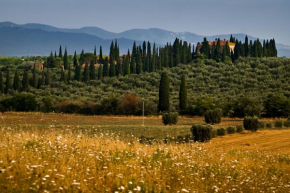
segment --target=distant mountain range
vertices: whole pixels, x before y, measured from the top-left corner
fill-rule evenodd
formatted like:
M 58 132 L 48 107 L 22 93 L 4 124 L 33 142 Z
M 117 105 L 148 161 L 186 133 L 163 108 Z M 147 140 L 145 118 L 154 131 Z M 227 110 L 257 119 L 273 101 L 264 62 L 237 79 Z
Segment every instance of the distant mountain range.
M 135 29 L 129 30 L 119 33 L 113 33 L 97 27 L 85 27 L 78 29 L 71 29 L 57 28 L 52 26 L 41 24 L 32 23 L 20 25 L 10 22 L 0 22 L 0 55 L 9 56 L 43 55 L 48 55 L 51 51 L 58 50 L 59 45 L 66 46 L 70 55 L 76 50 L 78 53 L 83 49 L 87 52 L 92 52 L 96 44 L 98 50 L 100 45 L 102 45 L 104 54 L 108 54 L 110 44 L 113 39 L 117 39 L 120 46 L 120 52 L 125 54 L 129 48 L 131 50 L 134 41 L 136 41 L 137 45 L 145 41 L 155 42 L 159 46 L 164 45 L 168 42 L 173 42 L 176 37 L 185 41 L 195 44 L 203 41 L 204 36 L 203 36 L 188 32 L 172 32 L 156 28 L 144 29 Z M 277 43 L 278 55 L 283 56 L 290 57 L 290 46 Z M 209 41 L 215 40 L 216 38 L 225 39 L 230 39 L 230 34 L 226 34 L 224 35 L 206 36 Z M 239 33 L 237 34 L 232 34 L 236 38 L 243 41 L 245 38 L 246 34 Z M 258 38 L 248 35 L 250 41 Z

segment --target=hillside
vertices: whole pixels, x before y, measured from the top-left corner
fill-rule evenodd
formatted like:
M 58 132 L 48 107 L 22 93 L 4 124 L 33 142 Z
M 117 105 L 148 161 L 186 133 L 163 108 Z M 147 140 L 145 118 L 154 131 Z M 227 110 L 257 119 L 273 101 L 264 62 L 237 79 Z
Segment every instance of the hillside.
M 289 75 L 290 69 L 290 59 L 278 58 L 240 58 L 234 63 L 218 63 L 212 60 L 202 60 L 193 62 L 189 64 L 180 64 L 176 67 L 166 69 L 170 78 L 170 95 L 171 111 L 177 111 L 179 106 L 178 96 L 181 74 L 185 73 L 187 76 L 188 100 L 188 110 L 194 115 L 201 115 L 208 109 L 219 107 L 223 109 L 226 116 L 233 110 L 234 104 L 245 103 L 251 107 L 259 109 L 263 105 L 269 94 L 277 94 L 288 98 L 282 100 L 287 102 L 290 96 L 290 79 Z M 68 85 L 60 81 L 61 69 L 51 69 L 52 75 L 52 82 L 51 86 L 42 86 L 38 89 L 30 88 L 29 92 L 34 94 L 41 107 L 44 98 L 50 97 L 53 105 L 63 105 L 72 103 L 77 106 L 82 104 L 86 108 L 95 108 L 94 114 L 107 113 L 122 113 L 121 103 L 125 93 L 134 93 L 137 97 L 139 102 L 145 102 L 146 110 L 146 114 L 154 114 L 157 110 L 159 84 L 161 71 L 146 73 L 112 77 L 105 77 L 101 80 L 92 80 L 88 83 L 73 81 Z M 126 113 L 140 114 L 139 106 L 134 112 L 122 112 Z M 282 103 L 284 108 L 288 109 L 288 103 Z M 15 70 L 11 67 L 10 72 L 13 76 Z M 38 78 L 41 78 L 43 72 L 38 72 Z M 19 69 L 20 76 L 23 76 L 23 71 Z M 105 110 L 99 108 L 114 108 Z M 282 116 L 290 112 L 286 111 Z M 32 77 L 31 72 L 28 76 Z M 112 103 L 116 106 L 111 107 Z M 72 78 L 75 74 L 72 72 Z M 244 115 L 235 115 L 239 117 Z
M 0 55 L 35 55 L 37 52 L 41 55 L 46 55 L 50 52 L 44 52 L 49 49 L 42 48 L 44 44 L 50 45 L 50 39 L 58 39 L 57 34 L 52 32 L 61 32 L 67 36 L 72 37 L 67 41 L 61 41 L 57 44 L 66 43 L 65 45 L 76 45 L 68 51 L 71 53 L 75 50 L 82 50 L 80 49 L 90 50 L 94 48 L 94 44 L 100 45 L 103 41 L 95 40 L 99 38 L 107 40 L 118 39 L 123 39 L 123 41 L 119 41 L 122 48 L 124 48 L 121 53 L 126 53 L 128 46 L 133 40 L 142 42 L 145 41 L 155 42 L 159 45 L 164 45 L 168 42 L 173 42 L 176 37 L 184 41 L 195 44 L 198 42 L 202 42 L 205 36 L 187 32 L 174 32 L 156 28 L 144 29 L 133 29 L 118 33 L 111 32 L 97 27 L 85 27 L 78 29 L 71 29 L 57 28 L 52 26 L 41 24 L 32 23 L 20 25 L 10 22 L 2 22 L 0 25 L 0 32 L 5 28 L 10 28 L 12 34 L 14 34 L 13 39 L 8 39 L 2 31 L 0 38 L 0 42 L 8 42 L 11 49 L 0 45 L 0 50 L 5 50 L 0 53 Z M 16 34 L 14 31 L 16 27 L 26 29 L 30 29 L 31 36 L 32 35 L 38 34 L 40 29 L 47 32 L 51 32 L 46 35 L 44 40 L 39 42 L 31 40 L 29 34 Z M 278 55 L 279 57 L 285 56 L 290 57 L 290 46 L 277 43 Z M 206 36 L 209 41 L 213 41 L 217 38 L 224 39 L 229 39 L 231 34 L 225 34 L 223 35 Z M 233 36 L 242 41 L 244 41 L 246 34 L 239 33 L 233 34 Z M 76 34 L 82 34 L 80 39 L 90 40 L 91 43 L 85 42 L 81 42 L 73 38 L 77 38 Z M 13 40 L 20 38 L 26 40 L 28 44 L 24 44 L 20 41 L 17 42 Z M 255 40 L 258 38 L 248 35 L 249 40 Z M 108 52 L 107 47 L 107 43 L 102 44 L 106 49 L 103 51 Z M 13 53 L 13 50 L 18 50 L 17 53 Z M 36 46 L 37 47 L 30 47 L 29 44 Z M 17 44 L 21 44 L 17 48 Z M 22 51 L 23 48 L 26 52 Z
M 0 55 L 3 56 L 25 56 L 30 55 L 34 56 L 41 55 L 48 55 L 52 51 L 53 51 L 61 45 L 67 47 L 69 54 L 73 54 L 76 50 L 79 54 L 83 48 L 86 52 L 93 52 L 95 45 L 99 50 L 99 46 L 103 46 L 103 52 L 108 54 L 111 40 L 103 39 L 96 36 L 91 35 L 82 33 L 78 33 L 54 32 L 45 31 L 41 29 L 30 29 L 18 27 L 0 27 Z M 128 49 L 131 49 L 133 42 L 135 41 L 123 38 L 117 39 L 121 49 L 120 53 L 126 53 Z M 141 41 L 136 43 L 141 44 Z

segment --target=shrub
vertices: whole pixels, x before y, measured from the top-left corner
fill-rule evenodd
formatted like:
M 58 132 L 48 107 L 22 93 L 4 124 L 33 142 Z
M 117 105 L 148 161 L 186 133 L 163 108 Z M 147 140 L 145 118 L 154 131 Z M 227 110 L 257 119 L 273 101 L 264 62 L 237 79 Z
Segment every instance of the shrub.
M 47 97 L 43 98 L 41 107 L 41 111 L 46 113 L 51 112 L 54 110 L 54 106 L 53 99 L 50 97 Z
M 283 126 L 283 121 L 281 120 L 276 120 L 274 124 L 275 124 L 275 128 L 282 128 Z
M 218 128 L 217 131 L 217 136 L 222 136 L 226 135 L 226 131 L 225 128 Z
M 249 130 L 254 131 L 254 132 L 258 130 L 258 126 L 259 120 L 256 116 L 252 117 L 245 117 L 243 123 L 243 127 L 244 125 L 245 130 Z
M 191 129 L 191 130 L 193 137 L 194 141 L 198 141 L 203 142 L 208 141 L 212 138 L 212 134 L 213 130 L 211 126 L 209 125 L 200 125 L 196 124 L 198 125 L 193 125 Z
M 174 112 L 175 113 L 163 113 L 162 118 L 162 123 L 165 125 L 170 125 L 177 124 L 178 120 L 178 113 Z
M 265 127 L 265 122 L 259 121 L 258 124 L 258 128 L 260 129 L 264 129 Z
M 232 126 L 231 126 L 227 128 L 227 132 L 228 134 L 232 134 L 236 133 L 236 128 Z
M 290 128 L 290 119 L 288 119 L 288 120 L 284 122 L 284 127 L 289 128 Z
M 211 124 L 217 124 L 221 122 L 222 113 L 222 109 L 216 108 L 218 109 L 210 110 L 206 111 L 205 114 L 205 122 Z
M 35 111 L 37 108 L 37 102 L 34 95 L 33 94 L 25 93 L 19 93 L 21 94 L 16 94 L 12 99 L 13 106 L 16 111 Z
M 237 125 L 236 128 L 236 132 L 239 133 L 243 132 L 244 128 L 243 125 Z
M 266 128 L 270 128 L 268 129 L 273 128 L 273 124 L 271 123 L 266 123 Z

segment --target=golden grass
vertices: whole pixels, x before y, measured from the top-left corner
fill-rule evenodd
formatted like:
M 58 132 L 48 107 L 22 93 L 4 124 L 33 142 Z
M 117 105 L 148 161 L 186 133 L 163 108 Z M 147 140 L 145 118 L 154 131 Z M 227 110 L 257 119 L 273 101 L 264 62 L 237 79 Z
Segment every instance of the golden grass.
M 126 129 L 126 124 L 109 131 L 110 121 L 118 120 L 123 123 L 131 120 L 133 118 L 126 118 L 110 117 L 92 117 L 60 115 L 26 114 L 11 113 L 2 116 L 0 132 L 0 192 L 148 192 L 290 192 L 290 130 L 275 130 L 271 131 L 265 130 L 254 133 L 235 134 L 216 138 L 208 143 L 164 144 L 143 145 L 138 142 L 136 136 L 129 136 L 129 129 L 126 135 L 120 135 L 119 130 Z M 190 128 L 185 121 L 195 122 L 200 120 L 189 120 L 185 117 L 184 123 L 179 125 L 175 130 Z M 153 128 L 163 131 L 172 127 L 157 126 Z M 82 120 L 83 125 L 75 124 Z M 43 120 L 34 120 L 40 116 Z M 143 127 L 132 127 L 137 130 Z M 50 124 L 49 120 L 57 120 Z M 158 118 L 149 118 L 153 121 Z M 117 123 L 111 123 L 112 127 Z M 145 126 L 145 130 L 151 128 Z M 221 124 L 229 124 L 225 122 Z

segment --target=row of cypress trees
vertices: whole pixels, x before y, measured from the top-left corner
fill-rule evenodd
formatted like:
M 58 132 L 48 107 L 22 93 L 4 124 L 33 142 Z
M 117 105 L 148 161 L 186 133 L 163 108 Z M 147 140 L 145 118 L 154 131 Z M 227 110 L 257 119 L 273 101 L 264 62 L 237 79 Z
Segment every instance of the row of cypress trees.
M 158 110 L 161 112 L 169 112 L 170 110 L 170 81 L 168 75 L 169 74 L 165 71 L 164 71 L 161 76 L 159 87 L 159 97 Z M 179 108 L 181 112 L 184 112 L 186 110 L 187 106 L 188 99 L 187 96 L 187 88 L 186 75 L 182 73 L 181 80 L 179 94 Z
M 245 39 L 244 43 L 231 36 L 229 41 L 236 44 L 235 45 L 234 51 L 230 51 L 230 47 L 227 41 L 226 46 L 221 47 L 220 43 L 220 39 L 217 40 L 217 44 L 213 43 L 211 47 L 210 47 L 209 43 L 205 37 L 203 41 L 200 49 L 200 53 L 204 54 L 207 58 L 211 59 L 215 59 L 217 61 L 225 61 L 227 56 L 228 57 L 229 57 L 234 61 L 240 57 L 277 57 L 277 50 L 275 42 L 275 39 L 265 40 L 263 42 L 263 46 L 262 44 L 259 39 L 258 39 L 253 42 L 252 40 L 248 41 L 248 36 L 245 37 Z M 200 43 L 197 44 L 200 45 Z
M 32 71 L 32 77 L 29 77 L 28 71 L 26 69 L 24 72 L 22 78 L 22 80 L 20 80 L 20 76 L 17 70 L 16 69 L 15 74 L 13 80 L 14 81 L 11 81 L 10 72 L 9 68 L 8 70 L 7 68 L 5 82 L 3 76 L 2 71 L 0 71 L 0 93 L 5 94 L 9 93 L 9 90 L 12 90 L 20 92 L 21 91 L 29 91 L 29 86 L 33 87 L 34 88 L 39 88 L 44 85 L 51 85 L 51 74 L 49 69 L 48 69 L 44 72 L 43 72 L 41 77 L 37 77 L 36 70 L 35 65 Z

